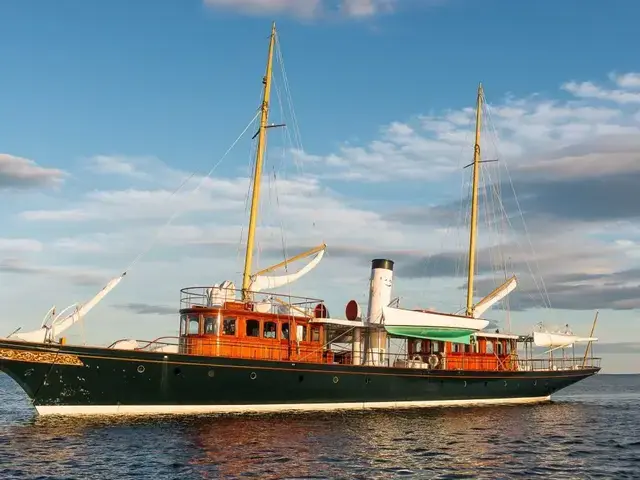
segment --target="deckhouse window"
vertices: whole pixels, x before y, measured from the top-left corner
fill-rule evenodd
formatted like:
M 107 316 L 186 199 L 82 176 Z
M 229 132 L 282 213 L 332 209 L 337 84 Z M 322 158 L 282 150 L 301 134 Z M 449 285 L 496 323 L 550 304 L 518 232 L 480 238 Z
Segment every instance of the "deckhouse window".
M 246 320 L 246 336 L 249 337 L 259 337 L 260 335 L 260 324 L 259 320 L 255 320 L 251 319 L 252 320 Z
M 312 327 L 311 332 L 311 341 L 314 342 L 320 342 L 320 327 Z
M 180 320 L 180 335 L 185 335 L 187 330 L 187 315 L 181 315 Z
M 307 326 L 305 325 L 297 325 L 297 341 L 307 341 Z
M 283 322 L 281 325 L 281 338 L 287 340 L 289 339 L 289 323 L 287 322 Z
M 217 317 L 206 316 L 204 320 L 204 333 L 208 335 L 217 335 L 218 333 L 218 328 Z
M 503 347 L 502 342 L 498 341 L 496 343 L 496 352 L 498 355 L 502 355 L 503 353 Z
M 199 316 L 197 315 L 189 315 L 188 318 L 188 334 L 191 335 L 195 335 L 199 334 Z
M 274 322 L 265 322 L 264 325 L 264 332 L 263 334 L 264 338 L 268 338 L 275 339 L 276 337 L 276 323 Z
M 489 354 L 493 354 L 494 352 L 493 342 L 491 341 L 487 341 L 486 344 L 486 353 Z
M 237 319 L 234 317 L 225 317 L 223 320 L 223 335 L 227 335 L 234 336 L 236 335 L 236 325 Z

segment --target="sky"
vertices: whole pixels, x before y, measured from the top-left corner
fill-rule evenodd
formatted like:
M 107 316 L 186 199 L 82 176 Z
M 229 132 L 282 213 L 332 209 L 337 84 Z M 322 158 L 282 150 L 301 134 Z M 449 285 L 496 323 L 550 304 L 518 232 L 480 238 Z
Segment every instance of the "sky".
M 283 293 L 326 299 L 332 317 L 343 317 L 345 303 L 354 298 L 366 309 L 370 260 L 383 257 L 395 260 L 394 294 L 404 307 L 458 311 L 465 303 L 468 184 L 473 151 L 474 109 L 477 86 L 482 81 L 486 102 L 481 146 L 482 169 L 476 300 L 487 294 L 506 273 L 518 275 L 519 288 L 509 296 L 508 314 L 496 307 L 486 315 L 503 331 L 530 332 L 539 321 L 551 327 L 568 325 L 586 337 L 598 310 L 596 354 L 603 355 L 605 373 L 640 372 L 640 209 L 636 193 L 640 180 L 640 65 L 635 50 L 640 3 L 620 1 L 572 0 L 549 2 L 442 0 L 119 0 L 101 2 L 24 0 L 0 3 L 4 39 L 0 46 L 0 265 L 1 334 L 37 328 L 48 309 L 88 300 L 110 279 L 127 270 L 125 280 L 69 334 L 69 341 L 109 344 L 121 338 L 147 339 L 176 334 L 180 288 L 232 280 L 240 286 L 255 132 L 271 22 L 277 21 L 278 35 L 271 120 L 287 126 L 269 131 L 255 267 L 263 268 L 326 241 L 329 249 L 318 267 Z

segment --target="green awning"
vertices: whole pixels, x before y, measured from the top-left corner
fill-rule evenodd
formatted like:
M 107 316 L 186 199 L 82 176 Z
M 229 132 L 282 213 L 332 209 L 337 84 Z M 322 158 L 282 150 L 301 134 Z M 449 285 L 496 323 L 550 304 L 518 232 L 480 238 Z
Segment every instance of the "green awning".
M 471 336 L 476 330 L 453 328 L 425 327 L 420 326 L 385 326 L 385 330 L 390 334 L 395 336 L 404 337 L 424 339 L 430 340 L 465 344 L 469 345 L 471 342 Z

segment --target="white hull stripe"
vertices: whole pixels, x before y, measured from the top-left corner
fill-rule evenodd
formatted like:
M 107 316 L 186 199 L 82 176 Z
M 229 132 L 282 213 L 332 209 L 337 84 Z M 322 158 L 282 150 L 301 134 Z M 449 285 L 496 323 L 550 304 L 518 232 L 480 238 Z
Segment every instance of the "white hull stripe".
M 550 401 L 550 396 L 535 397 L 486 399 L 452 400 L 369 402 L 327 403 L 279 404 L 245 405 L 100 405 L 36 406 L 39 415 L 138 415 L 161 414 L 193 414 L 216 413 L 267 413 L 291 411 L 361 410 L 366 409 L 432 407 L 446 407 L 488 405 L 525 404 Z

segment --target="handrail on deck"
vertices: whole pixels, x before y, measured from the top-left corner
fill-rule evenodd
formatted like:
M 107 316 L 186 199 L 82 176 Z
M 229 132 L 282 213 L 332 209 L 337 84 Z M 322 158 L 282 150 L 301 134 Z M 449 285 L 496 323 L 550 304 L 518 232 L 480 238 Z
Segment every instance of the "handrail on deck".
M 195 286 L 184 288 L 180 290 L 180 309 L 199 307 L 205 307 L 220 306 L 225 302 L 242 302 L 242 290 L 234 288 L 215 287 L 209 286 Z M 267 292 L 255 292 L 248 292 L 251 304 L 271 304 L 278 303 L 304 310 L 315 308 L 319 304 L 324 304 L 324 300 L 307 297 L 296 296 L 292 295 Z
M 168 346 L 175 347 L 174 353 L 198 356 L 223 356 L 229 358 L 287 361 L 294 360 L 301 362 L 352 365 L 352 352 L 348 350 L 343 351 L 326 349 L 324 345 L 292 342 L 288 343 L 277 340 L 271 345 L 266 345 L 262 342 L 255 343 L 237 340 L 217 338 L 205 339 L 198 337 L 171 337 L 167 336 L 151 340 L 136 340 L 137 344 L 136 351 L 169 351 L 160 349 Z M 581 357 L 561 358 L 546 358 L 526 359 L 514 354 L 499 360 L 490 355 L 475 354 L 451 356 L 440 355 L 438 364 L 433 368 L 426 359 L 417 354 L 395 353 L 385 353 L 379 357 L 379 362 L 373 366 L 384 368 L 394 367 L 438 371 L 474 371 L 529 372 L 573 371 L 600 368 L 601 358 L 586 358 Z M 111 347 L 115 346 L 119 342 L 114 342 Z M 196 342 L 191 341 L 197 338 Z

